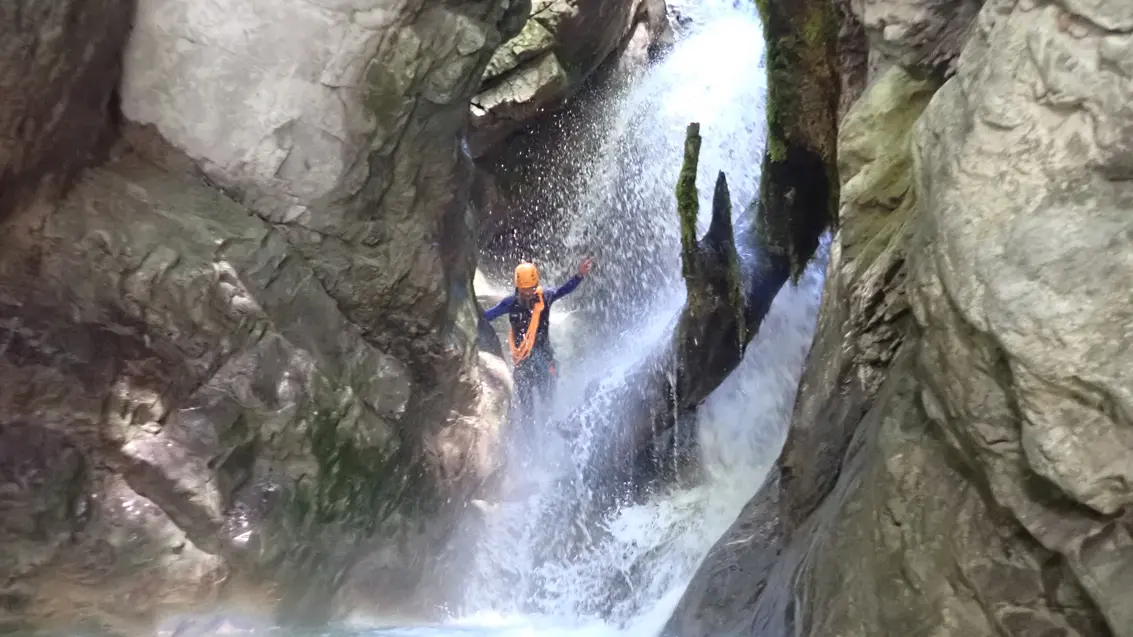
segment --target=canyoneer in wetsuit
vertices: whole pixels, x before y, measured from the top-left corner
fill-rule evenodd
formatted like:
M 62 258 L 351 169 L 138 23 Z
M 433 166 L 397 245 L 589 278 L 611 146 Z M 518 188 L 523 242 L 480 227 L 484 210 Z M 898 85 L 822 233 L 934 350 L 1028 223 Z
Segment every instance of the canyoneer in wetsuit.
M 529 426 L 535 415 L 534 403 L 535 393 L 539 394 L 544 406 L 549 406 L 554 397 L 554 354 L 549 337 L 551 304 L 575 290 L 589 272 L 591 260 L 587 257 L 580 264 L 576 275 L 559 287 L 544 288 L 540 286 L 538 270 L 532 263 L 524 262 L 515 267 L 515 293 L 503 299 L 495 306 L 484 313 L 489 322 L 507 313 L 510 323 L 508 339 L 514 367 L 513 374 L 521 422 Z

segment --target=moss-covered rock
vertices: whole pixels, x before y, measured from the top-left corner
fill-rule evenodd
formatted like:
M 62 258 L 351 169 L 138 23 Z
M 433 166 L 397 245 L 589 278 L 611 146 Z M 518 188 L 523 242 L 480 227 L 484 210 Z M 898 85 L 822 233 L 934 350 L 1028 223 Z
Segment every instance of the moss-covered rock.
M 690 123 L 687 127 L 682 165 L 678 177 L 676 188 L 676 199 L 681 235 L 681 253 L 682 275 L 687 278 L 692 273 L 697 249 L 697 231 L 699 216 L 699 194 L 696 184 L 696 179 L 699 162 L 699 157 L 702 140 L 699 133 L 699 123 Z
M 682 247 L 682 270 L 688 296 L 677 327 L 677 401 L 680 409 L 687 409 L 700 403 L 738 363 L 748 339 L 738 261 L 732 224 L 732 207 L 725 174 L 720 171 L 715 184 L 709 230 L 702 239 L 696 236 L 699 213 L 699 199 L 696 182 L 701 142 L 698 123 L 690 123 L 687 128 L 683 161 L 676 189 L 677 212 L 680 219 Z
M 483 75 L 483 81 L 486 82 L 515 69 L 522 64 L 550 50 L 555 45 L 555 36 L 541 21 L 533 19 L 528 19 L 520 33 L 500 46 L 493 55 L 488 64 Z
M 764 24 L 768 81 L 767 111 L 768 121 L 767 149 L 762 163 L 761 186 L 757 209 L 757 242 L 759 249 L 775 258 L 787 260 L 793 276 L 799 276 L 817 248 L 819 235 L 836 219 L 838 192 L 836 157 L 837 127 L 840 87 L 838 55 L 839 15 L 829 0 L 755 0 Z
M 839 209 L 840 231 L 839 241 L 844 262 L 872 263 L 879 251 L 889 244 L 909 216 L 916 202 L 911 178 L 909 154 L 913 125 L 941 83 L 933 77 L 917 77 L 901 67 L 893 67 L 879 78 L 854 106 L 843 120 L 839 134 L 838 166 L 842 183 Z

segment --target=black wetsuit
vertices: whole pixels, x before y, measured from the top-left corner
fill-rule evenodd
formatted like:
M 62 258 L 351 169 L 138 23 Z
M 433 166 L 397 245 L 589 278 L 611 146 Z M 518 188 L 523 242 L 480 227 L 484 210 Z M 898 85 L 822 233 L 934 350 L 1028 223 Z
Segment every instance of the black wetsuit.
M 575 290 L 582 280 L 582 275 L 575 275 L 560 287 L 543 288 L 544 306 L 532 349 L 528 357 L 516 364 L 513 373 L 519 410 L 523 420 L 529 422 L 534 414 L 534 396 L 537 391 L 545 404 L 550 404 L 554 396 L 554 352 L 549 339 L 550 319 L 550 310 L 553 303 Z M 517 293 L 503 299 L 484 314 L 489 321 L 506 314 L 509 318 L 514 345 L 518 347 L 524 340 L 531 321 L 534 297 L 529 304 L 521 301 Z

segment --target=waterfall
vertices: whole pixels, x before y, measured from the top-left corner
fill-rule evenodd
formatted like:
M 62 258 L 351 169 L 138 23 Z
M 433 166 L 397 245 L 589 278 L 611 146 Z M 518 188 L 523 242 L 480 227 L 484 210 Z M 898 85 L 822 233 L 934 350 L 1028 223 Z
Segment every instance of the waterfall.
M 502 635 L 653 635 L 660 629 L 703 556 L 757 488 L 780 449 L 804 359 L 812 337 L 822 282 L 822 264 L 812 265 L 798 285 L 782 290 L 739 368 L 708 398 L 697 414 L 701 482 L 610 510 L 587 506 L 597 496 L 582 475 L 594 447 L 624 423 L 616 389 L 668 337 L 685 297 L 680 274 L 680 238 L 674 189 L 681 162 L 685 125 L 699 121 L 703 140 L 698 180 L 702 210 L 708 209 L 716 171 L 727 172 L 738 214 L 757 192 L 765 126 L 762 29 L 752 3 L 704 0 L 678 4 L 692 24 L 665 57 L 629 88 L 608 98 L 563 153 L 588 152 L 571 160 L 582 169 L 554 197 L 560 207 L 554 251 L 536 257 L 550 285 L 565 277 L 584 253 L 597 257 L 594 273 L 575 294 L 556 304 L 553 340 L 562 373 L 553 416 L 582 413 L 569 432 L 548 426 L 519 448 L 508 477 L 513 485 L 478 521 L 475 569 L 459 575 L 466 596 L 451 625 L 391 631 L 447 631 Z

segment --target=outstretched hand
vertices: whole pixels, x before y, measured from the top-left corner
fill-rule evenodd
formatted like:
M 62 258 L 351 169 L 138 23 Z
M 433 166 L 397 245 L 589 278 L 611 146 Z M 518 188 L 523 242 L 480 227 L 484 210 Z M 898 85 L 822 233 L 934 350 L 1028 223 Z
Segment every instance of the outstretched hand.
M 589 257 L 585 257 L 581 262 L 578 268 L 578 274 L 583 277 L 588 276 L 590 269 L 592 265 L 592 259 Z

